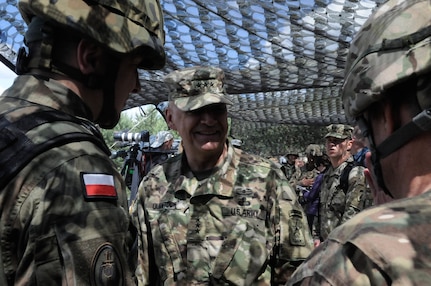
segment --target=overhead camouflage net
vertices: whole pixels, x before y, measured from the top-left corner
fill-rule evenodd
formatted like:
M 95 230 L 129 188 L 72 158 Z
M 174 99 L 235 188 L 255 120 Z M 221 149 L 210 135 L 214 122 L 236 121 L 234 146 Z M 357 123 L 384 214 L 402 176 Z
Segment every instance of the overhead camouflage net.
M 163 82 L 163 77 L 171 71 L 195 65 L 213 65 L 222 68 L 226 75 L 227 91 L 234 104 L 229 113 L 235 125 L 244 128 L 257 128 L 275 124 L 314 125 L 322 125 L 347 122 L 340 99 L 340 88 L 342 84 L 347 52 L 352 38 L 373 11 L 385 1 L 357 0 L 304 0 L 300 1 L 278 0 L 269 1 L 253 0 L 210 1 L 206 0 L 162 0 L 165 20 L 167 63 L 163 69 L 158 71 L 139 70 L 142 89 L 139 94 L 133 94 L 127 102 L 126 109 L 151 103 L 156 104 L 167 99 L 167 89 Z M 0 2 L 0 60 L 13 70 L 16 59 L 16 53 L 23 44 L 25 24 L 17 10 L 17 1 L 9 0 Z

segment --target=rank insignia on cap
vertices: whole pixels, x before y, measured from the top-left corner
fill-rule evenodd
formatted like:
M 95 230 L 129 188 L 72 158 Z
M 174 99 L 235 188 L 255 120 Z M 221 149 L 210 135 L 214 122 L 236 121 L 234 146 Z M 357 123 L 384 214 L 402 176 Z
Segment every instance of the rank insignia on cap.
M 81 173 L 81 178 L 83 186 L 85 198 L 90 199 L 117 199 L 117 193 L 115 188 L 114 179 L 113 175 L 105 174 L 85 173 Z

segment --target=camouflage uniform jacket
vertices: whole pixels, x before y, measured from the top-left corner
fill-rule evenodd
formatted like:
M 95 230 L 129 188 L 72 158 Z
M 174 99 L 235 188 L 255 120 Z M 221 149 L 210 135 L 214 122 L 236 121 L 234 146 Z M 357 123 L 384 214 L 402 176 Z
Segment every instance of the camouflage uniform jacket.
M 108 155 L 92 142 L 80 141 L 53 148 L 37 156 L 27 165 L 21 171 L 0 193 L 0 237 L 1 241 L 0 262 L 0 285 L 98 285 L 106 280 L 117 285 L 132 285 L 132 270 L 128 265 L 129 245 L 133 245 L 133 234 L 129 232 L 130 220 L 127 205 L 127 198 L 123 181 Z M 39 80 L 32 76 L 18 76 L 14 83 L 0 98 L 0 114 L 9 112 L 7 116 L 10 121 L 14 121 L 28 113 L 50 107 L 72 115 L 89 118 L 91 113 L 78 96 L 56 82 Z M 44 141 L 66 132 L 90 132 L 84 126 L 68 121 L 41 124 L 26 134 L 31 141 Z M 106 184 L 107 188 L 99 188 L 95 185 L 101 180 Z M 102 195 L 101 190 L 110 190 Z
M 431 278 L 431 241 L 429 237 L 431 230 L 431 190 L 419 196 L 395 201 L 376 207 L 370 208 L 360 213 L 344 224 L 333 231 L 325 242 L 323 242 L 297 270 L 288 285 L 387 285 L 429 285 Z
M 212 175 L 200 181 L 188 170 L 184 153 L 170 159 L 161 165 L 155 166 L 140 184 L 138 201 L 133 205 L 138 228 L 140 264 L 137 271 L 137 276 L 141 275 L 140 283 L 150 285 L 268 285 L 284 284 L 298 264 L 308 256 L 313 247 L 305 216 L 294 193 L 281 170 L 273 163 L 265 159 L 243 153 L 229 145 L 227 158 Z M 156 283 L 154 272 L 158 274 L 160 281 Z
M 365 204 L 366 194 L 370 191 L 368 190 L 364 174 L 364 168 L 361 166 L 356 166 L 351 169 L 348 178 L 348 188 L 345 192 L 340 185 L 340 179 L 343 169 L 347 166 L 347 162 L 352 162 L 354 158 L 350 157 L 337 168 L 330 166 L 324 175 L 320 192 L 320 199 L 318 215 L 318 219 L 314 221 L 314 225 L 313 229 L 317 232 L 312 234 L 315 239 L 325 240 L 330 232 L 336 227 L 349 219 L 365 208 Z
M 304 166 L 300 171 L 300 175 L 296 178 L 295 179 L 290 181 L 291 186 L 294 187 L 298 195 L 302 195 L 301 193 L 305 191 L 310 191 L 312 187 L 312 185 L 306 187 L 301 185 L 301 180 L 306 179 L 315 179 L 319 173 L 317 169 L 313 168 L 312 170 L 308 170 L 306 166 Z

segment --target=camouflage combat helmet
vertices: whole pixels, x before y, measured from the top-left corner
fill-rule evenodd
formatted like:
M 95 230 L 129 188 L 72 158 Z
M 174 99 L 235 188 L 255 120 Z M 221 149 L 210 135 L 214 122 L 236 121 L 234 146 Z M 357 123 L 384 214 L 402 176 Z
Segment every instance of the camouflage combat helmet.
M 304 154 L 315 157 L 322 156 L 323 154 L 321 148 L 318 144 L 309 144 L 306 149 Z
M 103 46 L 118 54 L 126 54 L 138 51 L 143 48 L 146 56 L 141 64 L 140 68 L 151 69 L 159 69 L 163 67 L 165 63 L 165 57 L 164 46 L 165 36 L 163 28 L 163 16 L 159 0 L 150 0 L 140 1 L 126 0 L 122 1 L 114 0 L 93 0 L 89 1 L 79 0 L 59 0 L 55 1 L 47 0 L 19 0 L 18 7 L 25 22 L 29 24 L 34 16 L 49 22 L 54 25 L 70 29 L 88 38 L 92 39 Z
M 359 116 L 373 103 L 381 100 L 386 90 L 408 79 L 413 75 L 422 75 L 428 73 L 431 69 L 431 2 L 427 0 L 411 1 L 391 0 L 382 5 L 364 24 L 351 44 L 347 60 L 345 80 L 342 93 L 344 108 L 347 116 L 354 119 Z M 423 110 L 431 107 L 431 97 L 418 94 L 418 100 Z

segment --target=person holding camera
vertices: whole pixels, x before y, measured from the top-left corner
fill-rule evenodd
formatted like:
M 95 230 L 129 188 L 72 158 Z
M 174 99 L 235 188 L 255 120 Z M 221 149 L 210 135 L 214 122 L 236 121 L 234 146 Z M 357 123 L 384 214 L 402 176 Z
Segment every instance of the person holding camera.
M 109 156 L 109 151 L 96 125 L 105 128 L 116 126 L 129 94 L 140 90 L 138 69 L 161 69 L 165 64 L 163 16 L 158 0 L 129 1 L 105 0 L 63 0 L 59 1 L 37 0 L 19 0 L 18 8 L 28 28 L 23 39 L 28 49 L 21 48 L 17 60 L 18 76 L 11 87 L 0 96 L 1 189 L 0 196 L 0 285 L 135 285 L 134 271 L 137 255 L 132 249 L 136 236 L 128 211 L 126 187 L 122 178 Z
M 164 79 L 170 91 L 167 113 L 167 123 L 170 128 L 177 131 L 182 138 L 183 152 L 152 169 L 140 184 L 139 193 L 133 212 L 138 230 L 139 264 L 137 275 L 143 285 L 277 285 L 285 283 L 293 271 L 310 253 L 313 247 L 305 215 L 294 192 L 278 164 L 266 159 L 246 153 L 242 149 L 234 148 L 227 136 L 228 130 L 227 107 L 233 103 L 224 92 L 224 72 L 218 67 L 192 67 L 172 72 Z

